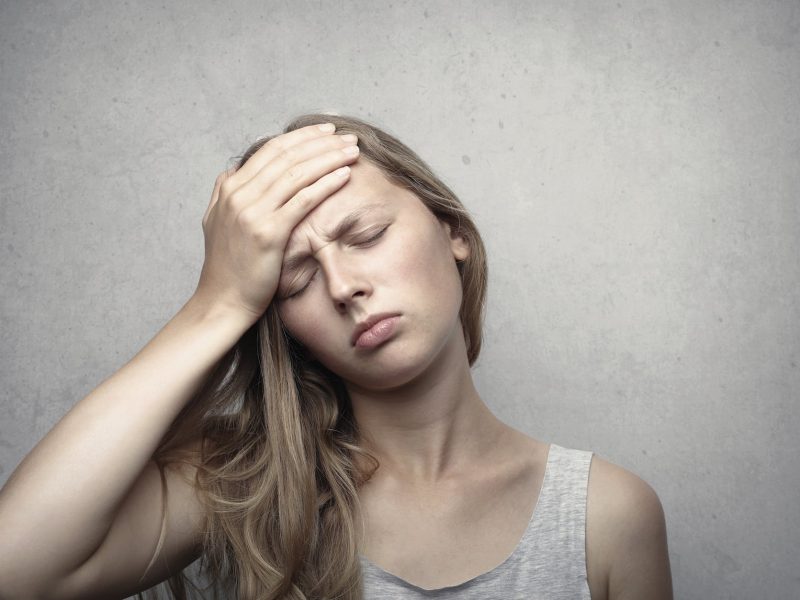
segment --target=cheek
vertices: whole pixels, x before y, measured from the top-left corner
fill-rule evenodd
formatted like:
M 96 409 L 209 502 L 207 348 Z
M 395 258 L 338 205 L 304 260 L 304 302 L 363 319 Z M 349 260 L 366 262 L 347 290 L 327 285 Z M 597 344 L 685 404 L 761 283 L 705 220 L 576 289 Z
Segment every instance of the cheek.
M 447 242 L 436 227 L 430 225 L 428 230 L 424 232 L 410 232 L 403 236 L 398 236 L 397 245 L 387 251 L 387 261 L 393 265 L 392 274 L 396 282 L 403 282 L 411 288 L 416 289 L 427 298 L 442 298 L 451 295 L 454 282 L 460 290 L 460 279 L 453 255 Z
M 298 303 L 293 304 L 285 303 L 278 311 L 280 318 L 290 335 L 304 346 L 311 349 L 314 341 L 319 341 L 324 338 L 324 327 L 325 319 L 321 316 L 320 311 L 311 310 L 304 308 Z

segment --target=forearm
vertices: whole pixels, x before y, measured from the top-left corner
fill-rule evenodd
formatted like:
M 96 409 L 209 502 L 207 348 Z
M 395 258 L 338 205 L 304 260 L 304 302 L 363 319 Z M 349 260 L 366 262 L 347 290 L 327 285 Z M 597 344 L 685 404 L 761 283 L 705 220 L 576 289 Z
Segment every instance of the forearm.
M 209 309 L 193 297 L 136 356 L 71 409 L 22 462 L 0 493 L 0 566 L 0 570 L 34 565 L 40 573 L 64 574 L 83 563 L 103 541 L 117 509 L 176 416 L 208 376 L 216 364 L 249 327 L 247 320 L 230 312 Z

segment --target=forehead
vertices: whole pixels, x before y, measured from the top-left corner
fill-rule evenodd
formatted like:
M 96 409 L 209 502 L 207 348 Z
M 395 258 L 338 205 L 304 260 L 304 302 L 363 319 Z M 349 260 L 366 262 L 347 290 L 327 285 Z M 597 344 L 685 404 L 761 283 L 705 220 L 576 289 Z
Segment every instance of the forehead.
M 326 199 L 305 217 L 295 228 L 291 235 L 288 248 L 289 252 L 306 250 L 313 251 L 321 244 L 330 241 L 328 237 L 344 218 L 354 213 L 367 220 L 372 214 L 384 214 L 388 211 L 396 212 L 415 202 L 421 204 L 414 194 L 389 181 L 378 168 L 364 160 L 359 160 L 351 166 L 351 175 L 346 184 Z

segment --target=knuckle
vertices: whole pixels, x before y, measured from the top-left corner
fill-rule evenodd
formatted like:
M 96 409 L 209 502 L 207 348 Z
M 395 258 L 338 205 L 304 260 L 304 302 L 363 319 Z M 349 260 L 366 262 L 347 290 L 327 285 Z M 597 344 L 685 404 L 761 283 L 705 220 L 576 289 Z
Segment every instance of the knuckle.
M 244 209 L 239 211 L 236 216 L 236 222 L 241 229 L 246 231 L 251 229 L 253 227 L 255 220 L 255 215 L 252 209 Z
M 265 145 L 274 151 L 279 153 L 284 149 L 284 145 L 280 137 L 274 137 L 269 140 Z
M 304 169 L 297 164 L 286 171 L 285 176 L 289 181 L 295 182 L 301 180 L 304 174 Z
M 296 162 L 297 156 L 297 151 L 292 148 L 287 148 L 282 150 L 278 156 L 278 159 L 288 164 L 292 164 Z
M 241 189 L 237 189 L 231 193 L 228 197 L 228 203 L 231 208 L 238 213 L 242 211 L 245 207 L 247 203 L 245 196 L 245 194 Z
M 293 201 L 303 206 L 309 204 L 312 200 L 312 195 L 308 189 L 309 188 L 304 188 L 295 194 Z
M 228 178 L 224 178 L 220 184 L 220 198 L 228 198 L 234 194 L 235 190 L 235 186 L 232 181 Z
M 255 241 L 260 247 L 265 248 L 270 247 L 275 241 L 277 236 L 276 231 L 273 225 L 269 223 L 266 223 L 253 232 L 253 236 Z

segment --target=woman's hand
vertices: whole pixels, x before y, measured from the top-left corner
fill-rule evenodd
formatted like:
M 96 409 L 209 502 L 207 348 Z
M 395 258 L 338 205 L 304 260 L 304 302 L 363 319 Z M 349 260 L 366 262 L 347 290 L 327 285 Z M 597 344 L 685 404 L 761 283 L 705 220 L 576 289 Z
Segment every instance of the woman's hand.
M 277 289 L 285 249 L 292 231 L 303 218 L 324 200 L 344 185 L 349 177 L 349 165 L 358 157 L 357 137 L 335 135 L 332 124 L 327 126 L 312 125 L 275 137 L 262 147 L 236 172 L 227 171 L 218 176 L 203 222 L 205 241 L 205 260 L 194 298 L 207 306 L 220 306 L 240 312 L 254 322 L 265 312 Z

